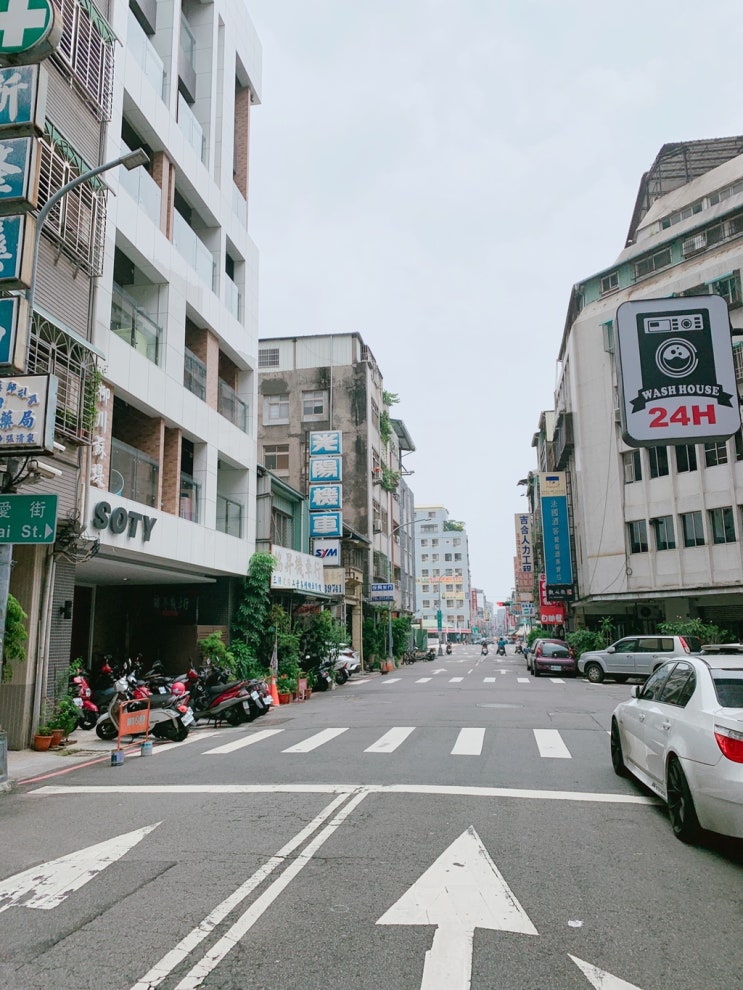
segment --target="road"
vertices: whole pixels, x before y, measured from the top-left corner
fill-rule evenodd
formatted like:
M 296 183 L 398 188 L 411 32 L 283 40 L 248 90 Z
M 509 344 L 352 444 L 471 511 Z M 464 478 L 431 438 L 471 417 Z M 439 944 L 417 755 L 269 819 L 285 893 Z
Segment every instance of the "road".
M 609 756 L 609 716 L 629 686 L 528 676 L 521 656 L 481 658 L 475 648 L 458 646 L 453 656 L 356 679 L 332 692 L 281 708 L 247 727 L 194 731 L 183 744 L 159 744 L 149 760 L 131 754 L 120 768 L 101 762 L 0 796 L 0 985 L 22 990 L 145 990 L 159 986 L 166 990 L 469 990 L 731 990 L 741 986 L 741 844 L 713 836 L 694 849 L 673 839 L 664 808 L 638 785 L 613 775 Z

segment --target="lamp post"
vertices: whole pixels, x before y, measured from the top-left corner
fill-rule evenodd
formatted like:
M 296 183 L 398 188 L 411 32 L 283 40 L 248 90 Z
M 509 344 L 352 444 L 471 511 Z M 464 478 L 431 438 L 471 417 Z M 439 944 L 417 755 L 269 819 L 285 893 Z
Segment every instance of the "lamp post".
M 36 221 L 31 278 L 26 295 L 28 306 L 28 316 L 25 371 L 28 371 L 28 361 L 31 343 L 31 336 L 33 321 L 33 307 L 38 268 L 39 251 L 41 234 L 46 217 L 61 198 L 73 189 L 101 173 L 123 164 L 129 170 L 148 163 L 150 159 L 144 149 L 140 148 L 84 172 L 61 187 L 48 199 L 38 214 Z M 0 548 L 0 668 L 2 664 L 2 655 L 12 563 L 12 543 L 1 543 Z M 13 471 L 8 472 L 12 479 Z

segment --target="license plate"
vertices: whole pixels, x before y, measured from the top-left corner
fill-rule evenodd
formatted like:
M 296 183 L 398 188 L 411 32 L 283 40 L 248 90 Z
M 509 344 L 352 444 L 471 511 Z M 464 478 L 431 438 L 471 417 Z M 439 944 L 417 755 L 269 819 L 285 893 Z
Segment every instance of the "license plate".
M 253 700 L 258 701 L 259 700 L 259 696 L 258 692 L 254 690 L 254 691 L 251 692 L 251 696 Z
M 250 706 L 248 701 L 245 699 L 242 703 L 245 712 L 248 713 L 250 712 Z
M 158 693 L 162 694 L 166 694 L 168 693 L 167 689 L 163 686 L 159 686 L 158 689 Z
M 560 671 L 562 670 L 562 666 L 560 665 L 551 665 L 549 670 L 556 671 Z
M 195 719 L 192 710 L 189 708 L 188 710 L 181 718 L 183 725 L 187 726 L 193 723 Z
M 83 707 L 83 702 L 82 698 L 77 697 L 73 699 L 73 701 L 75 706 L 81 708 Z

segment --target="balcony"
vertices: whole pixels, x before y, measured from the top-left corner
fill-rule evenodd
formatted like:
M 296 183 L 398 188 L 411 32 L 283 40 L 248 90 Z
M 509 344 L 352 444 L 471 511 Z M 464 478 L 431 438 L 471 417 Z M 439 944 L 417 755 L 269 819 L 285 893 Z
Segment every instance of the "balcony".
M 190 266 L 199 276 L 201 280 L 213 290 L 215 279 L 215 266 L 213 256 L 211 252 L 179 212 L 175 210 L 173 214 L 173 242 L 176 249 Z
M 237 286 L 229 276 L 225 273 L 224 278 L 224 301 L 225 305 L 238 322 L 242 319 L 242 296 Z
M 202 127 L 184 97 L 179 92 L 178 99 L 178 124 L 187 142 L 197 154 L 202 162 L 206 165 L 206 142 Z
M 119 166 L 119 184 L 140 207 L 143 213 L 154 223 L 159 226 L 161 206 L 161 189 L 145 168 L 137 168 L 128 170 L 123 166 Z M 122 141 L 121 150 L 121 155 L 129 153 L 130 149 Z
M 200 485 L 194 481 L 192 477 L 182 472 L 180 478 L 179 515 L 180 518 L 195 522 L 200 522 Z
M 184 348 L 184 387 L 203 401 L 206 399 L 206 384 L 207 372 L 206 365 L 187 348 Z
M 248 418 L 248 407 L 243 401 L 239 399 L 236 393 L 227 383 L 220 379 L 218 397 L 218 412 L 230 421 L 242 431 L 247 433 L 249 429 Z
M 242 536 L 242 505 L 239 503 L 224 496 L 217 494 L 217 506 L 216 527 L 218 531 L 239 538 Z
M 553 444 L 553 451 L 555 466 L 555 470 L 563 470 L 567 464 L 569 457 L 572 452 L 574 447 L 573 426 L 573 419 L 572 414 L 564 411 L 559 414 L 555 430 Z
M 743 342 L 733 344 L 733 351 L 735 375 L 739 396 L 743 397 Z
M 232 206 L 233 212 L 244 228 L 247 226 L 247 203 L 245 198 L 237 186 L 233 182 L 232 191 Z
M 112 296 L 111 329 L 116 335 L 157 366 L 159 360 L 163 330 L 137 306 L 136 301 L 125 292 L 121 287 L 114 285 Z
M 158 501 L 159 464 L 141 451 L 114 438 L 111 442 L 111 465 L 109 483 L 109 492 L 154 507 Z
M 130 8 L 128 14 L 127 40 L 126 45 L 128 51 L 137 63 L 159 98 L 163 99 L 166 76 L 163 63 Z

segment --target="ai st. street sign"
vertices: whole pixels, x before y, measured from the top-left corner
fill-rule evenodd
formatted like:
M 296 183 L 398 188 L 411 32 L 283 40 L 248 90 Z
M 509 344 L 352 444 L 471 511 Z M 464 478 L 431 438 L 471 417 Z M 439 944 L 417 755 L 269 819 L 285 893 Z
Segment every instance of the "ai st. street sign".
M 0 544 L 53 544 L 56 536 L 57 501 L 59 496 L 51 494 L 25 495 L 5 494 L 0 496 Z

